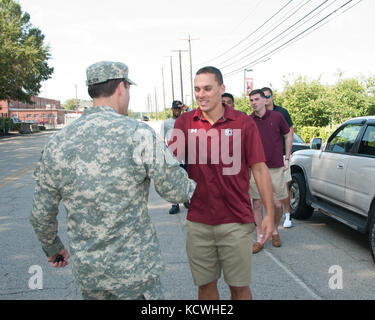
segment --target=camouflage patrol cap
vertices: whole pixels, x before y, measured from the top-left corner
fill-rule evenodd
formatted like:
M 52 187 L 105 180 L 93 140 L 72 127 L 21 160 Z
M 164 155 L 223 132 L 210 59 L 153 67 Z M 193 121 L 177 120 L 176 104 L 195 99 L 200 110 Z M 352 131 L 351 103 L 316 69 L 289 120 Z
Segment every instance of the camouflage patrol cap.
M 86 85 L 91 85 L 106 82 L 107 80 L 118 79 L 124 79 L 131 84 L 134 85 L 136 84 L 128 78 L 128 67 L 126 64 L 119 62 L 103 61 L 96 63 L 89 66 L 86 71 L 87 77 Z

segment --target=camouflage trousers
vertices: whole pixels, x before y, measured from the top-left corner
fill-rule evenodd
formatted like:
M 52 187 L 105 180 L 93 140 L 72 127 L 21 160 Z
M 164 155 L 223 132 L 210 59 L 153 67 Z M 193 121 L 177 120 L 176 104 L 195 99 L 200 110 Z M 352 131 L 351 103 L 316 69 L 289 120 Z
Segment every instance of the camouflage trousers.
M 82 288 L 81 289 L 82 298 L 85 300 L 163 300 L 164 296 L 161 283 L 159 277 L 157 280 L 153 280 L 151 284 L 147 283 L 144 287 L 144 289 L 137 292 L 124 290 L 89 290 Z

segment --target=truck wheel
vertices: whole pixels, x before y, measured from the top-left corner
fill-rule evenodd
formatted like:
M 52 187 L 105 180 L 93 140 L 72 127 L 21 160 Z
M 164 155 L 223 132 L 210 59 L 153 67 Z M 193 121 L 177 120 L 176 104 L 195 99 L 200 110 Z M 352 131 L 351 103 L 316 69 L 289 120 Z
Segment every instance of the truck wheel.
M 306 187 L 305 180 L 303 174 L 299 173 L 292 173 L 292 180 L 290 184 L 290 198 L 291 214 L 293 218 L 297 219 L 301 219 L 301 220 L 310 218 L 312 216 L 314 209 L 306 203 Z
M 369 226 L 369 242 L 370 250 L 374 261 L 375 263 L 375 206 L 373 206 L 371 214 L 372 215 L 371 220 Z

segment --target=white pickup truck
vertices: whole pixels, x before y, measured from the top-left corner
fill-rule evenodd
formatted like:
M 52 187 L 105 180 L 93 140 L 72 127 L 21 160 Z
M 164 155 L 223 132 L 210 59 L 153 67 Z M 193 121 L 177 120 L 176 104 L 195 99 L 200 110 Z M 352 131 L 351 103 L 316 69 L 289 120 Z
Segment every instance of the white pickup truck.
M 375 116 L 368 116 L 351 119 L 343 123 L 329 138 L 323 145 L 321 139 L 313 139 L 311 149 L 297 151 L 291 155 L 291 164 L 292 180 L 290 187 L 292 217 L 296 219 L 309 219 L 315 209 L 361 232 L 368 233 L 371 253 L 375 263 Z

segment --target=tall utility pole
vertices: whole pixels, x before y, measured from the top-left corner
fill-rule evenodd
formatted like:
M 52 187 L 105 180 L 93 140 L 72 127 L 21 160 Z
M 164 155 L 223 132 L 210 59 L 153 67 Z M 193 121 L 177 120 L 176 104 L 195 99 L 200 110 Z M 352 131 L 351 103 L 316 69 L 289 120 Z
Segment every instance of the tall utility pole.
M 174 85 L 173 72 L 173 68 L 172 55 L 168 55 L 170 56 L 163 56 L 165 57 L 169 57 L 170 59 L 170 66 L 171 76 L 171 80 L 172 96 L 172 101 L 174 101 Z
M 163 84 L 162 82 L 163 86 L 163 97 L 164 111 L 166 110 L 166 101 L 165 90 L 164 79 L 164 75 L 163 66 L 162 69 L 162 80 Z
M 149 93 L 147 96 L 147 113 L 151 113 L 152 111 L 151 100 L 151 96 Z
M 191 103 L 193 107 L 195 104 L 193 92 L 193 83 L 192 66 L 192 60 L 191 45 L 191 41 L 194 40 L 200 40 L 197 38 L 192 39 L 189 33 L 189 35 L 188 39 L 181 39 L 183 40 L 187 40 L 189 44 L 189 48 L 190 66 L 190 73 L 191 91 Z
M 76 98 L 75 103 L 74 109 L 77 110 L 79 105 L 78 103 L 77 88 L 77 84 L 75 84 L 75 100 Z
M 154 87 L 155 95 L 155 108 L 156 120 L 158 120 L 158 112 L 157 97 L 157 92 L 156 87 Z
M 173 52 L 179 52 L 179 56 L 180 70 L 180 78 L 181 94 L 181 102 L 184 103 L 183 89 L 183 85 L 182 70 L 181 51 L 182 52 L 188 52 L 188 50 L 170 50 Z
M 172 101 L 174 101 L 174 87 L 173 72 L 173 67 L 172 60 L 172 56 L 170 56 L 170 60 L 171 76 L 172 92 Z

